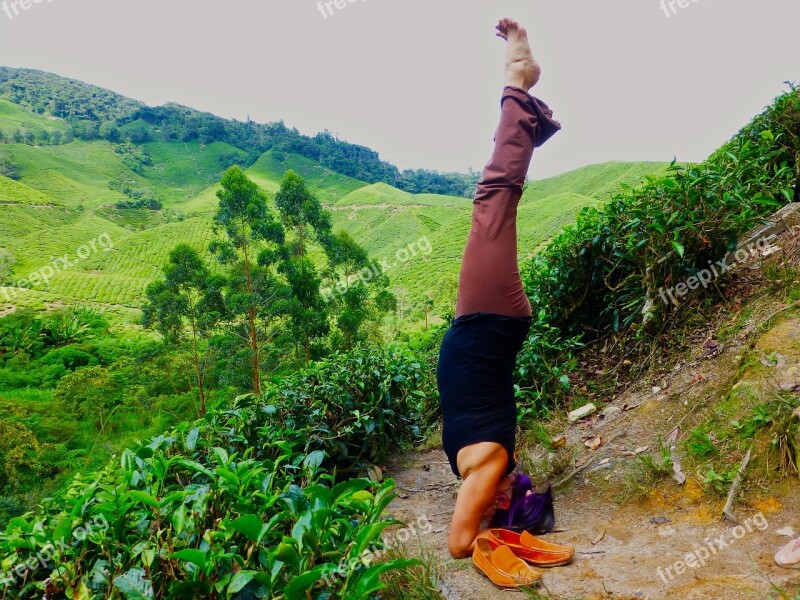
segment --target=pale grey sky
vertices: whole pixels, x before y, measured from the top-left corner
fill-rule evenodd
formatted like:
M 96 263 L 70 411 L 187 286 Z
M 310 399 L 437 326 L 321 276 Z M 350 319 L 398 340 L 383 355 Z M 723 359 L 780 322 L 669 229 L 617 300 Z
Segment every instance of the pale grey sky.
M 1 65 L 38 68 L 96 84 L 154 105 L 173 101 L 227 117 L 267 122 L 281 119 L 309 135 L 326 128 L 351 142 L 367 145 L 398 166 L 452 170 L 481 169 L 488 156 L 499 111 L 504 43 L 492 33 L 498 17 L 511 16 L 527 24 L 544 77 L 533 93 L 549 103 L 565 128 L 535 155 L 531 176 L 537 179 L 587 164 L 612 160 L 701 160 L 785 89 L 784 80 L 800 80 L 800 54 L 796 32 L 800 17 L 799 0 L 681 0 L 662 10 L 659 0 L 354 0 L 324 18 L 315 0 L 42 0 L 21 0 L 30 7 L 11 18 L 0 11 L 0 61 Z

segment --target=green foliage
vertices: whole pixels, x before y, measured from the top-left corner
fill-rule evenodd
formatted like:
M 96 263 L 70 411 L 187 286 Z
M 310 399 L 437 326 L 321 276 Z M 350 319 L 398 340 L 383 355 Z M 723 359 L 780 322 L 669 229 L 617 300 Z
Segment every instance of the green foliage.
M 778 456 L 780 466 L 787 473 L 800 474 L 800 417 L 795 396 L 787 393 L 776 394 L 766 402 L 755 405 L 745 419 L 731 421 L 731 426 L 742 440 L 750 440 L 756 437 L 760 432 L 767 432 L 769 439 L 769 450 Z
M 213 241 L 209 247 L 221 263 L 233 266 L 227 280 L 228 292 L 226 297 L 229 312 L 238 323 L 246 340 L 251 359 L 252 391 L 260 393 L 261 356 L 263 340 L 263 330 L 272 325 L 280 306 L 279 301 L 285 294 L 283 284 L 277 280 L 271 268 L 283 255 L 285 236 L 283 228 L 268 208 L 266 196 L 244 173 L 237 165 L 227 170 L 221 182 L 222 189 L 218 191 L 219 206 L 214 218 L 214 233 L 223 233 L 225 237 Z
M 67 345 L 77 343 L 81 341 L 91 334 L 92 328 L 91 324 L 83 320 L 80 315 L 71 311 L 58 313 L 43 320 L 40 327 L 40 335 L 47 346 L 52 346 L 58 348 Z
M 537 418 L 542 412 L 567 397 L 571 389 L 570 374 L 576 369 L 578 361 L 576 357 L 577 351 L 583 346 L 579 336 L 566 336 L 555 326 L 550 323 L 550 313 L 543 308 L 534 314 L 531 331 L 518 355 L 515 376 L 517 383 L 517 397 L 521 403 L 520 419 Z
M 12 280 L 14 272 L 14 267 L 16 260 L 13 254 L 9 251 L 4 249 L 0 249 L 0 285 L 6 284 Z
M 687 450 L 694 456 L 700 458 L 719 455 L 720 451 L 712 439 L 705 427 L 701 426 L 696 428 L 690 432 L 688 438 L 685 443 Z
M 549 307 L 552 323 L 568 329 L 579 323 L 604 331 L 619 331 L 632 327 L 636 330 L 657 321 L 667 308 L 658 297 L 659 286 L 673 285 L 688 278 L 736 247 L 737 236 L 753 226 L 760 218 L 794 198 L 794 188 L 799 178 L 797 158 L 800 143 L 794 133 L 800 125 L 800 91 L 793 91 L 783 96 L 732 140 L 699 165 L 673 166 L 671 174 L 663 177 L 651 177 L 644 187 L 624 191 L 601 209 L 585 209 L 574 226 L 566 228 L 543 253 L 536 256 L 526 267 L 526 280 L 538 305 Z
M 285 175 L 275 199 L 275 204 L 280 215 L 285 229 L 294 233 L 296 246 L 293 253 L 298 256 L 304 256 L 308 250 L 307 245 L 308 229 L 314 235 L 323 248 L 328 248 L 331 243 L 331 227 L 330 213 L 324 210 L 319 201 L 309 190 L 303 178 L 290 169 Z
M 0 540 L 0 563 L 13 579 L 3 598 L 36 598 L 44 592 L 72 597 L 108 597 L 114 588 L 125 598 L 252 596 L 263 597 L 368 599 L 382 588 L 380 573 L 421 563 L 402 559 L 372 565 L 371 556 L 382 547 L 380 535 L 393 522 L 381 516 L 393 496 L 391 480 L 378 487 L 367 480 L 334 478 L 337 466 L 379 461 L 393 443 L 414 440 L 419 435 L 420 399 L 430 384 L 411 355 L 386 349 L 338 357 L 272 386 L 262 400 L 252 396 L 240 397 L 231 409 L 218 412 L 130 448 L 100 472 L 76 478 L 64 494 L 44 501 L 41 511 L 12 519 Z
M 119 404 L 119 400 L 121 389 L 119 383 L 112 378 L 108 370 L 100 366 L 92 366 L 66 375 L 59 382 L 54 393 L 54 401 L 68 408 L 70 413 L 77 418 L 90 420 L 98 425 L 102 429 L 111 413 Z
M 7 153 L 0 152 L 0 176 L 15 180 L 19 178 L 19 173 L 15 164 Z
M 414 355 L 399 348 L 361 350 L 343 355 L 336 355 L 313 365 L 296 376 L 282 380 L 268 391 L 266 398 L 279 409 L 275 416 L 290 427 L 307 431 L 307 450 L 322 449 L 341 469 L 358 470 L 367 462 L 378 463 L 386 459 L 390 447 L 417 444 L 424 439 L 438 412 L 438 400 L 432 374 Z
M 319 201 L 308 189 L 303 179 L 291 170 L 286 173 L 274 201 L 285 229 L 294 235 L 294 240 L 288 244 L 288 252 L 278 269 L 286 278 L 289 289 L 286 311 L 293 337 L 302 342 L 305 365 L 311 360 L 311 344 L 329 332 L 328 312 L 320 291 L 321 279 L 314 264 L 307 256 L 311 236 L 326 250 L 330 248 L 332 240 L 330 213 L 323 209 Z
M 280 264 L 279 270 L 285 277 L 289 288 L 283 312 L 287 315 L 290 335 L 302 348 L 301 353 L 306 365 L 311 359 L 311 346 L 314 341 L 323 338 L 329 331 L 328 308 L 324 302 L 320 290 L 321 279 L 312 261 L 305 257 L 299 256 L 288 259 Z
M 168 344 L 179 345 L 188 340 L 200 399 L 199 416 L 204 415 L 207 409 L 205 384 L 207 363 L 206 343 L 211 332 L 227 313 L 221 290 L 225 283 L 224 277 L 212 275 L 201 257 L 192 247 L 181 243 L 171 251 L 168 264 L 163 269 L 165 279 L 150 284 L 146 290 L 147 302 L 143 308 L 143 326 L 157 328 Z
M 35 483 L 42 472 L 40 458 L 42 450 L 38 441 L 32 431 L 22 423 L 6 420 L 0 420 L 0 490 L 11 491 L 18 491 L 22 488 L 26 488 Z
M 715 472 L 713 468 L 709 469 L 706 473 L 702 481 L 706 485 L 712 487 L 718 494 L 723 495 L 727 494 L 730 488 L 732 482 L 736 476 L 737 472 L 737 467 L 732 467 L 726 471 L 719 473 Z
M 564 378 L 575 365 L 571 351 L 587 330 L 595 337 L 610 333 L 633 332 L 628 338 L 634 341 L 655 331 L 672 309 L 662 302 L 660 290 L 686 280 L 736 248 L 738 237 L 783 203 L 794 201 L 800 188 L 800 138 L 795 134 L 800 126 L 800 90 L 792 89 L 701 165 L 673 166 L 668 176 L 650 177 L 643 187 L 625 189 L 603 207 L 583 209 L 574 225 L 566 227 L 547 247 L 523 266 L 523 276 L 536 319 L 521 362 L 529 381 L 537 381 L 540 388 L 557 389 L 556 379 L 568 383 Z
M 119 143 L 113 145 L 114 152 L 119 156 L 123 164 L 127 167 L 134 173 L 141 175 L 145 166 L 152 166 L 152 160 L 147 146 L 135 145 L 132 143 Z M 118 189 L 136 201 L 145 194 L 137 190 L 132 190 L 125 184 L 121 184 L 122 188 Z M 135 143 L 141 143 L 146 141 L 146 135 L 141 135 L 141 141 Z M 132 134 L 131 137 L 137 137 Z M 112 185 L 112 189 L 116 189 Z

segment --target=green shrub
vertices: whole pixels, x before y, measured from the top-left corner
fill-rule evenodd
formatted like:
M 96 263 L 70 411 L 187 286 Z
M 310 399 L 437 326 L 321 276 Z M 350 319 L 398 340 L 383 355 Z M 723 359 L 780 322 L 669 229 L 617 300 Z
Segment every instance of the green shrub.
M 63 494 L 44 501 L 40 511 L 13 518 L 0 538 L 0 568 L 11 581 L 0 592 L 0 598 L 37 598 L 43 595 L 88 598 L 169 598 L 255 597 L 368 599 L 381 588 L 380 573 L 420 563 L 401 559 L 378 564 L 371 563 L 384 529 L 394 522 L 381 516 L 393 496 L 393 481 L 375 484 L 365 479 L 342 479 L 338 467 L 384 459 L 391 445 L 417 440 L 426 415 L 419 413 L 423 394 L 430 392 L 429 375 L 407 350 L 361 350 L 332 358 L 290 378 L 275 381 L 263 397 L 241 396 L 230 410 L 221 410 L 127 450 L 100 472 L 77 477 Z M 92 366 L 73 375 L 99 369 Z
M 323 450 L 334 463 L 346 470 L 359 470 L 366 462 L 377 463 L 386 459 L 390 447 L 406 446 L 422 441 L 435 419 L 438 402 L 434 405 L 430 399 L 437 399 L 431 371 L 408 351 L 390 347 L 385 349 L 366 349 L 331 357 L 294 376 L 281 380 L 265 394 L 266 410 L 273 410 L 275 419 L 292 429 L 306 431 L 306 451 Z
M 621 192 L 601 209 L 584 209 L 574 226 L 569 227 L 525 267 L 525 278 L 537 309 L 547 309 L 549 323 L 574 332 L 580 324 L 613 333 L 658 322 L 668 308 L 658 296 L 658 288 L 683 281 L 736 248 L 738 236 L 785 203 L 795 201 L 796 187 L 800 182 L 800 136 L 800 90 L 793 90 L 777 99 L 775 103 L 706 161 L 698 165 L 678 166 L 673 163 L 672 172 L 664 177 L 649 177 L 646 186 Z
M 98 360 L 91 352 L 91 347 L 84 345 L 69 345 L 50 352 L 38 361 L 38 364 L 44 366 L 61 365 L 70 371 L 74 371 L 79 368 L 89 366 L 93 366 L 98 364 Z
M 547 248 L 523 266 L 523 278 L 531 300 L 535 318 L 530 338 L 520 358 L 520 385 L 534 390 L 533 400 L 554 401 L 569 384 L 569 374 L 575 365 L 573 351 L 584 337 L 589 341 L 606 335 L 629 332 L 634 335 L 618 335 L 617 341 L 630 345 L 646 335 L 652 335 L 676 306 L 663 302 L 660 291 L 687 280 L 737 248 L 738 237 L 784 203 L 800 200 L 800 89 L 792 88 L 706 161 L 698 165 L 677 166 L 674 162 L 668 176 L 650 177 L 643 187 L 625 190 L 601 208 L 585 208 L 574 223 L 553 239 Z

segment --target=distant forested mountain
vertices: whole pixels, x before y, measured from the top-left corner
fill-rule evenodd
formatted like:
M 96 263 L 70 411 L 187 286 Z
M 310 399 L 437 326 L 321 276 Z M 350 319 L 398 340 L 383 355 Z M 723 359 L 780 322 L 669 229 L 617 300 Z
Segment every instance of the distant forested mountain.
M 245 151 L 250 165 L 266 151 L 299 154 L 341 174 L 369 183 L 384 182 L 411 193 L 430 193 L 469 197 L 478 178 L 477 174 L 442 173 L 423 169 L 401 171 L 395 166 L 381 159 L 377 152 L 367 147 L 346 142 L 326 131 L 312 137 L 304 135 L 281 122 L 266 124 L 226 119 L 173 103 L 158 107 L 152 107 L 102 88 L 37 70 L 0 67 L 0 96 L 43 116 L 63 119 L 69 125 L 67 129 L 42 127 L 37 130 L 25 127 L 0 132 L 0 141 L 36 144 L 65 144 L 77 138 L 86 140 L 103 139 L 113 142 L 126 141 L 137 145 L 150 141 L 198 141 L 203 144 L 223 142 Z

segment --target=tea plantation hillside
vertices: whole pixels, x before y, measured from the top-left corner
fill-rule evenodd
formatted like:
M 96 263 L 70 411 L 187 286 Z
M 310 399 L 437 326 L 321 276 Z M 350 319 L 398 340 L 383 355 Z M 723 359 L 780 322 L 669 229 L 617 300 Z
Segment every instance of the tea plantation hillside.
M 182 241 L 205 254 L 212 238 L 211 217 L 217 205 L 218 182 L 227 166 L 241 164 L 250 178 L 272 198 L 288 169 L 304 178 L 309 188 L 332 213 L 334 229 L 346 231 L 374 257 L 388 266 L 393 290 L 416 306 L 424 297 L 439 297 L 455 276 L 469 223 L 471 199 L 435 193 L 438 185 L 416 194 L 382 181 L 370 183 L 339 172 L 303 155 L 277 146 L 254 157 L 252 147 L 239 148 L 226 141 L 206 139 L 169 140 L 150 124 L 146 134 L 138 135 L 136 122 L 120 118 L 99 124 L 86 119 L 53 116 L 47 108 L 26 100 L 19 87 L 38 83 L 19 76 L 14 92 L 0 98 L 0 248 L 5 266 L 0 273 L 0 305 L 5 311 L 18 307 L 44 308 L 56 304 L 82 303 L 99 308 L 124 322 L 136 323 L 145 288 L 157 276 L 171 248 Z M 667 166 L 659 163 L 613 163 L 591 166 L 547 180 L 529 183 L 520 211 L 521 254 L 528 255 L 585 206 L 595 206 L 623 184 L 634 184 L 645 175 L 661 173 Z M 423 239 L 431 250 L 414 260 L 398 261 L 393 256 Z M 48 269 L 61 256 L 70 262 L 69 268 Z M 115 97 L 114 106 L 136 107 L 138 103 Z M 47 277 L 36 277 L 43 268 Z

